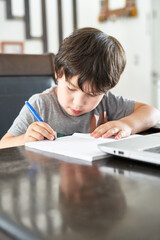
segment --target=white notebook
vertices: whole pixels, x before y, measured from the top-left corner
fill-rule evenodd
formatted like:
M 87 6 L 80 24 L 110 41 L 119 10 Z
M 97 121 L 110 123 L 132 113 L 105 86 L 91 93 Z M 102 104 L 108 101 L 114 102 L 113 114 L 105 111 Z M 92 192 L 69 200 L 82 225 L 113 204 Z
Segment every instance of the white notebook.
M 104 158 L 108 155 L 107 153 L 103 153 L 97 146 L 98 144 L 108 142 L 117 141 L 113 139 L 115 138 L 109 138 L 105 139 L 101 138 L 96 139 L 90 136 L 90 134 L 75 133 L 71 136 L 68 136 L 59 138 L 54 141 L 50 141 L 46 140 L 42 141 L 30 142 L 26 143 L 25 146 L 31 148 L 35 150 L 35 149 L 46 152 L 65 156 L 73 158 L 81 159 L 82 160 L 91 161 Z

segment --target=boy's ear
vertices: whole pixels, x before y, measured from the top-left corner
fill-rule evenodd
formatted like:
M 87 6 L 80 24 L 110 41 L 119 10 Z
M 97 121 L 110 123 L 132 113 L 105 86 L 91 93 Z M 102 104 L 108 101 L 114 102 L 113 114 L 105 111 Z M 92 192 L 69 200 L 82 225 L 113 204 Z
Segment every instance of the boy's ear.
M 55 77 L 55 82 L 57 85 L 57 76 L 56 71 L 54 75 Z

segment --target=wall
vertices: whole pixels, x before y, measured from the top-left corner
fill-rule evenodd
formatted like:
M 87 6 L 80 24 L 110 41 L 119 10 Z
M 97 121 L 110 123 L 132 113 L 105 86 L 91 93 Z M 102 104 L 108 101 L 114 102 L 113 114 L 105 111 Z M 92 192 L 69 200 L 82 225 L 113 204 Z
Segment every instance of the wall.
M 138 17 L 134 18 L 121 18 L 114 21 L 107 21 L 103 23 L 99 23 L 97 19 L 100 11 L 100 0 L 77 0 L 78 18 L 78 27 L 84 27 L 89 26 L 98 28 L 115 37 L 120 41 L 126 52 L 127 58 L 127 65 L 125 70 L 121 77 L 120 81 L 116 88 L 112 90 L 117 94 L 125 96 L 125 97 L 148 103 L 153 105 L 152 96 L 152 78 L 151 73 L 152 69 L 151 48 L 151 41 L 152 37 L 151 32 L 151 6 L 152 0 L 137 0 L 138 12 Z M 23 21 L 15 21 L 5 20 L 5 1 L 0 1 L 0 26 L 1 30 L 0 41 L 5 40 L 15 40 L 23 41 L 25 45 L 25 53 L 42 53 L 42 45 L 40 41 L 25 41 L 24 26 Z M 49 52 L 53 52 L 56 53 L 58 49 L 57 6 L 57 0 L 46 0 L 48 30 L 48 40 Z M 64 37 L 68 36 L 73 31 L 72 14 L 72 8 L 71 4 L 72 0 L 62 0 L 63 12 L 63 23 Z
M 152 29 L 152 67 L 153 77 L 152 75 L 153 83 L 152 96 L 152 100 L 154 104 L 159 110 L 160 108 L 160 60 L 159 62 L 160 54 L 160 43 L 159 45 L 160 39 L 160 33 L 159 29 L 160 23 L 160 10 L 159 12 L 160 6 L 160 1 L 158 0 L 153 0 L 153 8 Z
M 152 104 L 151 93 L 150 88 L 151 90 L 151 28 L 151 0 L 137 0 L 138 12 L 138 17 L 134 18 L 123 18 L 115 20 L 115 22 L 109 21 L 100 24 L 97 20 L 99 12 L 100 1 L 94 0 L 94 5 L 92 0 L 78 0 L 79 18 L 79 27 L 88 26 L 94 26 L 115 37 L 120 41 L 126 52 L 127 58 L 127 65 L 125 70 L 118 85 L 114 90 L 115 93 L 122 95 L 128 98 L 137 99 L 135 100 Z M 86 6 L 86 8 L 83 7 Z M 89 10 L 92 9 L 92 11 Z

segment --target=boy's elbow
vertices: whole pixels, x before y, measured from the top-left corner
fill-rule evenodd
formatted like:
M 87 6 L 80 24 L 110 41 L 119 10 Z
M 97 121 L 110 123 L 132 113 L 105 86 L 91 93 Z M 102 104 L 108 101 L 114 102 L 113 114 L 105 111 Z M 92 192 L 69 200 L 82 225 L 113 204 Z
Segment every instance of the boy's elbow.
M 153 122 L 153 125 L 156 125 L 159 121 L 160 123 L 160 111 L 156 108 L 152 106 L 148 105 L 147 105 L 149 113 L 149 115 L 150 115 Z
M 156 125 L 159 121 L 160 123 L 160 111 L 156 108 L 150 105 L 142 103 L 137 102 L 135 103 L 134 112 L 140 113 L 140 115 L 142 115 L 145 120 L 146 117 L 146 121 L 148 118 L 148 120 L 152 126 Z
M 156 117 L 156 121 L 157 119 L 156 125 L 159 121 L 160 123 L 160 111 L 158 109 L 154 108 L 154 110 Z

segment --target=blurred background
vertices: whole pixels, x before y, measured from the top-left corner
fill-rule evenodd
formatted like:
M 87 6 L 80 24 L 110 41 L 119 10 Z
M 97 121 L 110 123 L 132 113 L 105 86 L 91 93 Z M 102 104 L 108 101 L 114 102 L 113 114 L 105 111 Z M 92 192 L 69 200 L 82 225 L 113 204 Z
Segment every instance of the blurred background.
M 74 28 L 91 27 L 95 27 L 118 39 L 126 51 L 127 61 L 126 69 L 122 75 L 119 84 L 113 90 L 114 93 L 132 99 L 150 104 L 160 109 L 160 43 L 160 33 L 159 29 L 160 23 L 160 0 L 0 0 L 0 53 L 22 53 L 31 54 L 52 53 L 56 54 L 58 50 L 60 42 L 66 37 L 73 32 Z

